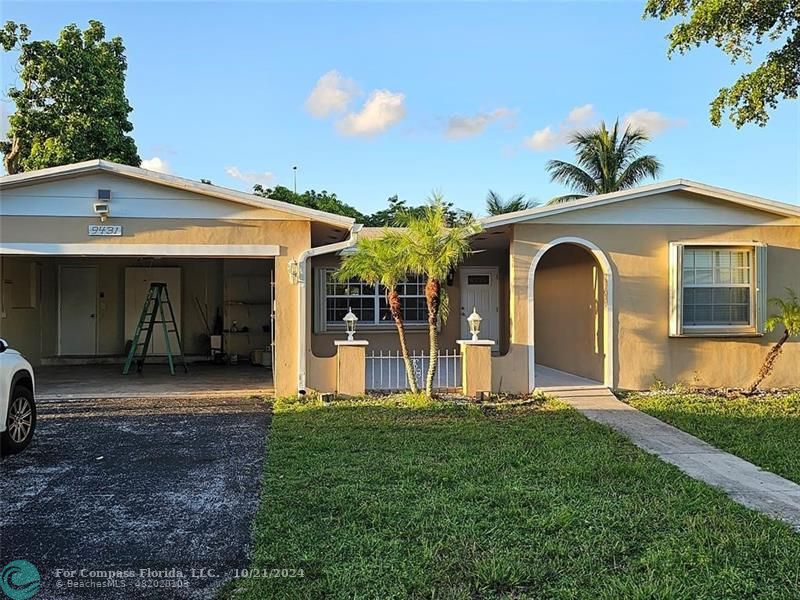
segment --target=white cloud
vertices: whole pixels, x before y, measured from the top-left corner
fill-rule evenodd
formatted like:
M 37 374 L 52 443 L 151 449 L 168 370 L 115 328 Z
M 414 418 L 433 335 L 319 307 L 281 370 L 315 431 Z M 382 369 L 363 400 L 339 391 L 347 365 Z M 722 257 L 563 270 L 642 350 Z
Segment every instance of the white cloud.
M 336 127 L 345 136 L 373 136 L 384 132 L 402 120 L 406 115 L 405 100 L 405 94 L 392 92 L 388 90 L 374 90 L 370 95 L 359 112 L 348 114 L 337 122 Z
M 580 126 L 584 124 L 595 117 L 594 108 L 592 104 L 587 104 L 573 108 L 568 115 L 564 123 L 576 126 Z
M 351 101 L 360 93 L 357 84 L 351 79 L 343 77 L 337 70 L 331 70 L 320 77 L 305 103 L 307 111 L 316 118 L 324 118 L 333 114 L 342 113 L 346 111 Z
M 265 187 L 269 187 L 272 186 L 275 180 L 275 175 L 271 172 L 253 172 L 241 171 L 237 166 L 230 166 L 225 168 L 225 173 L 231 177 L 252 186 L 256 184 L 260 184 Z
M 535 151 L 551 150 L 567 144 L 571 135 L 576 131 L 594 125 L 599 119 L 592 104 L 586 104 L 572 109 L 561 123 L 557 125 L 549 125 L 536 131 L 523 141 L 524 146 Z M 621 128 L 630 125 L 636 128 L 643 128 L 652 138 L 671 128 L 685 124 L 683 120 L 670 118 L 660 113 L 646 109 L 639 109 L 626 114 L 621 120 Z
M 483 132 L 491 123 L 512 117 L 516 112 L 503 106 L 490 112 L 479 113 L 471 116 L 463 116 L 455 115 L 449 118 L 444 133 L 445 137 L 452 139 L 461 139 L 475 136 Z
M 523 144 L 528 148 L 537 151 L 551 150 L 566 144 L 573 133 L 578 129 L 586 126 L 596 118 L 593 104 L 586 104 L 573 108 L 558 126 L 550 125 L 536 131 L 524 140 Z
M 141 164 L 141 168 L 162 173 L 168 174 L 173 173 L 170 164 L 165 160 L 155 155 L 153 158 L 142 160 Z
M 622 120 L 623 127 L 627 126 L 642 129 L 651 137 L 658 135 L 671 128 L 681 126 L 685 124 L 684 120 L 670 118 L 660 113 L 646 109 L 639 109 L 630 113 L 626 114 Z

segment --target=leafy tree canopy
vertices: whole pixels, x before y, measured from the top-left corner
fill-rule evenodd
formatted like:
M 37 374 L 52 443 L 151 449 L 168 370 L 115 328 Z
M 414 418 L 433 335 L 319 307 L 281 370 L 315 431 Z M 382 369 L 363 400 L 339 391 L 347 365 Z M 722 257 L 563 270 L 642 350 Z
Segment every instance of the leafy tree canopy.
M 359 222 L 363 222 L 366 217 L 360 211 L 338 199 L 335 193 L 330 193 L 324 190 L 320 192 L 309 190 L 299 194 L 283 186 L 277 186 L 273 188 L 266 188 L 259 184 L 255 184 L 252 191 L 256 195 L 304 207 L 324 211 L 330 213 L 354 218 Z
M 101 22 L 92 20 L 83 32 L 73 23 L 62 30 L 57 41 L 29 41 L 30 29 L 25 25 L 8 21 L 0 31 L 0 45 L 6 52 L 18 51 L 20 88 L 13 86 L 6 92 L 17 108 L 10 117 L 7 139 L 0 143 L 6 171 L 10 174 L 99 158 L 136 166 L 141 163 L 134 140 L 128 134 L 134 129 L 128 117 L 132 110 L 124 91 L 127 64 L 121 37 L 105 40 L 105 29 Z
M 273 188 L 266 188 L 259 184 L 253 186 L 253 194 L 292 204 L 353 218 L 358 222 L 370 227 L 399 226 L 406 226 L 412 218 L 421 217 L 427 208 L 425 204 L 418 206 L 408 206 L 405 200 L 401 200 L 397 195 L 388 198 L 388 207 L 371 214 L 365 214 L 348 204 L 342 201 L 333 192 L 309 190 L 299 194 L 283 186 L 277 186 Z M 444 209 L 448 224 L 452 226 L 464 223 L 472 219 L 471 213 L 455 208 L 452 202 L 444 202 Z
M 775 43 L 777 47 L 766 54 L 766 58 L 753 70 L 740 76 L 730 87 L 723 87 L 710 105 L 710 121 L 716 126 L 720 125 L 723 113 L 728 112 L 730 119 L 738 129 L 748 122 L 764 126 L 769 118 L 768 109 L 775 109 L 781 99 L 797 99 L 800 86 L 800 6 L 796 0 L 771 0 L 753 1 L 731 0 L 647 0 L 644 16 L 664 20 L 675 17 L 684 18 L 667 37 L 669 43 L 668 56 L 672 56 L 676 51 L 682 54 L 702 44 L 711 42 L 731 57 L 732 62 L 751 62 L 753 48 L 766 40 Z

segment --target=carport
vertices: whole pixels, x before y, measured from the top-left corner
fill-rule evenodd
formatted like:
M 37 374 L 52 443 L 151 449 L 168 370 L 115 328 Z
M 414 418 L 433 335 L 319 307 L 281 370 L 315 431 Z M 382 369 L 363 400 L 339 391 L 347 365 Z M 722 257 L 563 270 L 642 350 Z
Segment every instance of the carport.
M 309 333 L 298 326 L 298 294 L 306 292 L 299 284 L 298 261 L 308 250 L 347 239 L 354 220 L 226 188 L 105 161 L 88 162 L 0 177 L 0 282 L 0 334 L 31 361 L 39 378 L 39 393 L 72 396 L 76 394 L 112 395 L 228 393 L 272 391 L 283 394 L 297 390 L 301 359 L 300 343 Z M 155 331 L 143 372 L 122 377 L 122 367 L 151 283 L 166 283 L 189 369 L 188 374 L 166 375 L 164 331 Z

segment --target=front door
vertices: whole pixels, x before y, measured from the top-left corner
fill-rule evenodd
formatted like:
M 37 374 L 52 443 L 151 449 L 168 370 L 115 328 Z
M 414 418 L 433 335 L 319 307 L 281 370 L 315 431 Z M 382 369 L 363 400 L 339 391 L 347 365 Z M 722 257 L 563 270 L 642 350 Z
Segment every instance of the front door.
M 482 318 L 479 338 L 496 341 L 493 351 L 499 351 L 499 344 L 498 275 L 497 267 L 461 267 L 460 272 L 460 281 L 461 301 L 460 305 L 461 319 L 461 339 L 471 339 L 467 318 L 472 313 L 473 307 Z
M 95 356 L 97 349 L 97 267 L 84 267 L 62 266 L 59 272 L 59 354 L 66 356 Z

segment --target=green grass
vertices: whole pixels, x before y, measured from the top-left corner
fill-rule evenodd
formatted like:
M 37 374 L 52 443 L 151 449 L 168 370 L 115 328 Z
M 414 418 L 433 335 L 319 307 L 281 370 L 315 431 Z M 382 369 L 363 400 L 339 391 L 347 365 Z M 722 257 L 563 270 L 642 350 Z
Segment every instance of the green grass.
M 303 578 L 244 578 L 226 586 L 221 595 L 239 598 L 526 598 L 685 599 L 797 598 L 800 588 L 800 536 L 784 525 L 735 504 L 719 492 L 694 481 L 560 403 L 542 400 L 521 408 L 488 410 L 467 406 L 347 403 L 330 406 L 281 403 L 274 415 L 261 505 L 253 526 L 252 567 L 260 569 L 303 569 Z
M 700 438 L 717 447 L 747 460 L 759 466 L 796 482 L 800 484 L 800 392 L 764 395 L 731 399 L 709 395 L 669 390 L 630 395 L 624 399 L 631 405 Z

